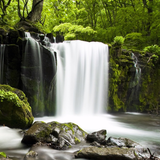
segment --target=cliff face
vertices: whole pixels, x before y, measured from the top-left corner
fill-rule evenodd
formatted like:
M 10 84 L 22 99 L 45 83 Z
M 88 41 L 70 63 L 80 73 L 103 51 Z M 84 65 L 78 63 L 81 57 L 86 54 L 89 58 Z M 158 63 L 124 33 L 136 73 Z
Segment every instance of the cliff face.
M 110 69 L 109 76 L 110 74 L 109 83 L 109 108 L 108 106 L 109 111 L 128 111 L 141 112 L 154 113 L 158 114 L 160 109 L 160 79 L 158 78 L 160 75 L 160 71 L 159 60 L 160 59 L 156 60 L 149 54 L 151 53 L 146 53 L 138 51 L 132 51 L 122 50 L 121 48 L 117 48 L 113 46 L 110 49 Z
M 31 32 L 31 37 L 26 37 L 25 32 L 20 30 L 16 30 L 10 29 L 8 32 L 1 28 L 0 31 L 0 59 L 1 63 L 0 68 L 1 68 L 0 73 L 1 76 L 0 81 L 1 84 L 7 84 L 13 87 L 23 90 L 27 97 L 32 108 L 33 114 L 36 116 L 40 116 L 45 114 L 47 115 L 51 114 L 53 116 L 55 108 L 55 101 L 53 89 L 54 88 L 53 84 L 55 84 L 56 66 L 56 57 L 54 53 L 48 49 L 44 41 L 44 35 L 39 36 L 39 34 Z M 48 106 L 52 103 L 52 108 Z M 31 38 L 34 37 L 36 41 Z M 39 60 L 41 62 L 36 62 Z

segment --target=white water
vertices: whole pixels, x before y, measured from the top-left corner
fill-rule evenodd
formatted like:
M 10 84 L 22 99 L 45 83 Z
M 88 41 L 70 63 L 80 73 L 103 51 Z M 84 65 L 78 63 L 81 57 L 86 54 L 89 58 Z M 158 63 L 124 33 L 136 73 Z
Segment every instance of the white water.
M 4 57 L 5 45 L 4 44 L 0 44 L 0 84 L 4 83 L 3 82 L 3 78 L 4 68 Z
M 57 107 L 56 105 L 57 110 L 56 115 L 60 116 L 85 115 L 90 115 L 100 113 L 102 113 L 107 105 L 108 78 L 108 46 L 102 43 L 98 42 L 73 41 L 72 41 L 67 41 L 62 43 L 56 44 L 52 44 L 52 48 L 56 48 L 57 52 L 57 99 L 56 97 L 57 103 Z
M 141 77 L 141 69 L 138 64 L 138 60 L 136 56 L 135 57 L 134 53 L 132 53 L 132 58 L 134 61 L 134 66 L 136 70 L 134 79 L 133 80 L 132 84 L 133 86 L 138 85 Z
M 21 67 L 23 72 L 21 76 L 22 78 L 23 83 L 27 89 L 27 87 L 33 88 L 34 92 L 36 92 L 36 97 L 34 97 L 37 101 L 36 100 L 36 104 L 34 104 L 35 108 L 37 107 L 37 108 L 41 106 L 39 105 L 44 105 L 44 97 L 43 92 L 44 94 L 43 87 L 43 79 L 42 68 L 42 64 L 41 51 L 39 43 L 33 38 L 31 37 L 30 33 L 26 32 L 25 35 L 27 41 L 25 47 L 25 53 L 23 58 L 22 56 L 22 62 Z M 32 77 L 32 80 L 29 78 L 27 77 Z M 35 87 L 35 83 L 36 85 L 36 90 Z M 34 79 L 34 82 L 31 81 L 33 81 Z M 32 87 L 31 85 L 32 83 Z M 34 87 L 33 85 L 34 83 Z

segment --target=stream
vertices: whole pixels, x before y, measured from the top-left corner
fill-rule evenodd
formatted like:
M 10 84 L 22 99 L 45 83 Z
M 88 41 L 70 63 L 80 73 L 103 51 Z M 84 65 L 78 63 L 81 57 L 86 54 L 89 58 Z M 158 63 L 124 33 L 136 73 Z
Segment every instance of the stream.
M 144 146 L 146 148 L 150 148 L 151 152 L 155 152 L 160 155 L 160 116 L 146 114 L 127 112 L 128 113 L 110 114 L 102 114 L 91 116 L 72 116 L 64 117 L 66 116 L 60 117 L 39 117 L 35 118 L 35 121 L 45 121 L 43 122 L 57 121 L 62 123 L 69 122 L 73 122 L 77 124 L 84 130 L 89 133 L 103 129 L 107 129 L 107 138 L 111 137 L 125 137 L 137 142 Z M 20 160 L 22 160 L 29 149 L 25 145 L 21 144 L 21 140 L 23 136 L 23 132 L 19 129 L 11 129 L 2 125 L 0 128 L 0 152 L 5 152 L 10 158 L 15 157 Z M 60 160 L 64 159 L 69 160 L 72 158 L 65 152 L 71 153 L 81 148 L 81 146 L 77 146 L 64 152 L 46 148 L 42 148 L 38 151 L 42 154 L 40 157 L 44 154 L 43 153 L 47 154 L 49 158 L 45 158 L 46 159 L 53 159 Z M 45 159 L 43 157 L 39 159 Z

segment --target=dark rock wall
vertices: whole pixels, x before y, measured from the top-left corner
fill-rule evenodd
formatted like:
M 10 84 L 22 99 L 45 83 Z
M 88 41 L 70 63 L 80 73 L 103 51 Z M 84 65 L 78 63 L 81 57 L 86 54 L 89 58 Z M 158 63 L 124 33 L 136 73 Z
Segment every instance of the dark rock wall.
M 33 68 L 35 69 L 37 67 L 34 61 L 33 55 L 34 53 L 31 47 L 29 52 L 28 61 L 25 59 L 26 63 L 28 63 L 28 67 L 26 66 L 22 66 L 24 63 L 23 61 L 26 53 L 25 52 L 25 48 L 27 41 L 25 37 L 25 32 L 24 32 L 20 30 L 11 30 L 7 32 L 1 29 L 0 32 L 1 40 L 1 44 L 5 44 L 4 60 L 4 64 L 3 68 L 4 68 L 2 84 L 7 84 L 13 87 L 23 90 L 27 97 L 30 104 L 31 105 L 34 116 L 53 115 L 55 110 L 55 92 L 54 90 L 56 70 L 56 57 L 55 53 L 52 53 L 47 47 L 43 45 L 39 41 L 40 50 L 40 54 L 42 61 L 42 69 L 43 81 L 41 82 L 38 77 L 40 75 L 36 75 L 34 71 L 33 73 Z M 43 94 L 43 102 L 41 97 L 39 96 Z M 35 34 L 38 38 L 38 34 L 34 33 L 34 36 Z M 24 72 L 24 67 L 25 67 L 25 75 Z M 31 62 L 33 62 L 32 64 L 31 66 Z M 54 82 L 54 84 L 51 83 Z

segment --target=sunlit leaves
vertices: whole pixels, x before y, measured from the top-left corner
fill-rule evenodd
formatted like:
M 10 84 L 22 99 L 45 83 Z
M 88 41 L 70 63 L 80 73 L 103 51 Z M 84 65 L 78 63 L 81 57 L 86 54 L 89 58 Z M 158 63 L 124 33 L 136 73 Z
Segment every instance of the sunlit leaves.
M 78 39 L 91 41 L 93 37 L 96 33 L 96 31 L 94 31 L 91 27 L 87 26 L 89 27 L 84 27 L 81 25 L 73 25 L 70 23 L 64 23 L 62 24 L 58 25 L 60 26 L 56 26 L 53 28 L 53 32 L 56 33 L 56 32 L 63 33 L 64 37 L 65 35 L 65 40 Z

